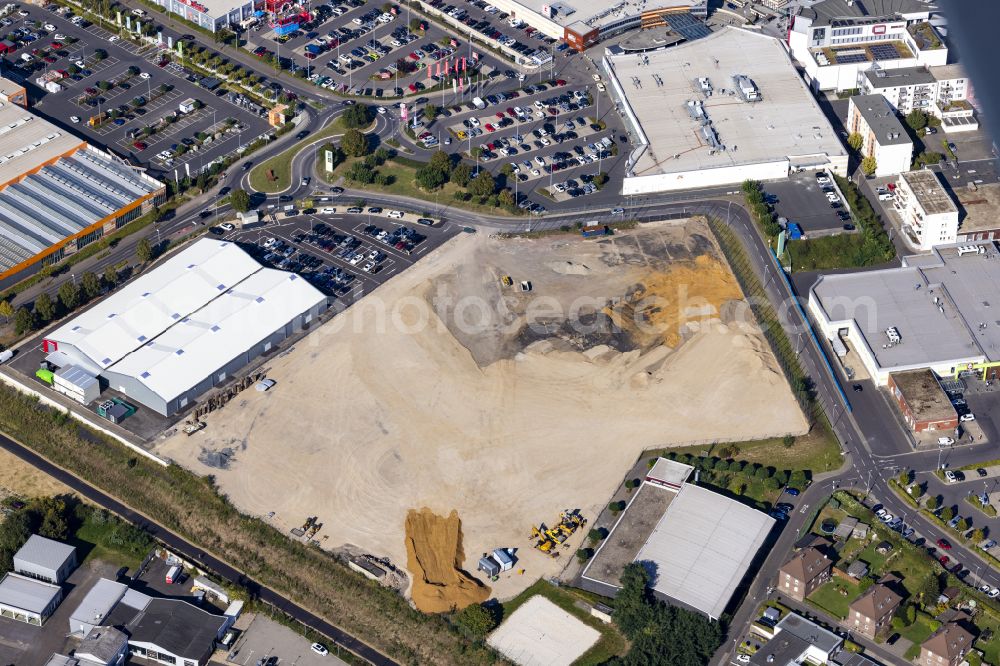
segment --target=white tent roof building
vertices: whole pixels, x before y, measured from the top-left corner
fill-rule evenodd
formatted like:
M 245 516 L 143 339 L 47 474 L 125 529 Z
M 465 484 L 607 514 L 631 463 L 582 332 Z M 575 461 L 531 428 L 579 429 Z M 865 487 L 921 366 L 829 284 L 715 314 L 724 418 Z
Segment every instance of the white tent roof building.
M 265 268 L 232 242 L 204 238 L 46 336 L 44 349 L 104 377 L 111 387 L 166 416 L 177 411 L 206 390 L 219 383 L 322 313 L 327 307 L 326 297 L 296 274 Z

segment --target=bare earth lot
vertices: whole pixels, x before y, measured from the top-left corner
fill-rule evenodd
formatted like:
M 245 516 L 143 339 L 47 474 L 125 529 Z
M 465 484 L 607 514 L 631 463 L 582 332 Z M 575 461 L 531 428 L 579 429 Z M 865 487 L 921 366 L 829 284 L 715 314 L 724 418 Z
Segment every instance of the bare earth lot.
M 480 577 L 498 598 L 510 598 L 542 575 L 556 575 L 584 537 L 578 531 L 555 560 L 532 548 L 528 537 L 532 524 L 557 522 L 559 511 L 574 507 L 593 518 L 643 449 L 705 439 L 742 440 L 806 431 L 805 421 L 761 336 L 745 319 L 742 295 L 702 221 L 680 221 L 647 226 L 598 241 L 568 235 L 535 239 L 501 239 L 463 234 L 380 288 L 272 363 L 268 374 L 278 385 L 267 393 L 248 392 L 208 418 L 208 428 L 192 437 L 176 436 L 163 442 L 157 451 L 202 474 L 213 474 L 222 491 L 244 509 L 257 514 L 276 512 L 275 523 L 286 530 L 315 515 L 324 526 L 316 537 L 324 548 L 353 543 L 437 586 L 434 604 L 416 603 L 426 611 L 473 598 L 461 575 L 453 598 L 447 580 L 435 581 L 407 566 L 406 513 L 426 507 L 443 520 L 456 510 L 461 528 L 436 541 L 451 551 L 413 560 L 458 561 L 471 573 L 481 555 L 498 547 L 518 548 L 516 566 L 492 583 Z M 521 280 L 531 280 L 531 293 L 516 289 Z M 501 286 L 502 275 L 512 276 L 515 287 Z

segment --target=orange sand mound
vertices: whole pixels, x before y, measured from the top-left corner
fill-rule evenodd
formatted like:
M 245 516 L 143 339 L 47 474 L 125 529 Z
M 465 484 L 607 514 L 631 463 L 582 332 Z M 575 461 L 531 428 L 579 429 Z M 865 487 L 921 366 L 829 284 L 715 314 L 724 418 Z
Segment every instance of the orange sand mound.
M 457 512 L 453 510 L 447 518 L 436 515 L 426 507 L 420 510 L 409 510 L 405 522 L 405 540 L 407 555 L 407 569 L 415 575 L 411 595 L 414 603 L 419 610 L 430 613 L 447 612 L 485 601 L 490 595 L 490 589 L 469 576 L 460 568 L 464 558 L 462 547 L 461 524 Z

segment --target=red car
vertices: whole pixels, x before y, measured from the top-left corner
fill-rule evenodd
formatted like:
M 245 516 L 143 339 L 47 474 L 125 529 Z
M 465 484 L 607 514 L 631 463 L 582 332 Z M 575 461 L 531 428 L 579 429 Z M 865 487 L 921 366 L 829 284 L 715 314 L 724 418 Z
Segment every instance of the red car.
M 133 147 L 140 151 L 146 150 L 147 146 L 144 142 L 140 141 L 136 141 L 132 143 Z
M 51 43 L 51 48 L 55 50 L 58 50 L 63 48 L 63 44 L 59 41 L 55 41 Z
M 417 92 L 417 88 L 416 88 L 415 84 L 411 83 L 412 84 L 409 84 L 408 88 L 410 91 L 411 92 Z
M 496 127 L 489 123 L 485 123 L 484 127 L 487 131 L 492 133 L 492 132 L 496 131 Z
M 496 118 L 500 120 L 502 120 L 504 117 L 504 113 L 502 112 L 497 112 L 495 115 Z
M 936 544 L 945 550 L 950 550 L 952 547 L 950 543 L 942 538 L 937 540 Z
M 939 561 L 942 565 L 947 566 L 947 565 L 950 560 L 950 558 L 946 555 L 944 555 L 939 558 Z
M 556 81 L 556 85 L 559 86 L 565 86 L 567 81 L 560 79 Z

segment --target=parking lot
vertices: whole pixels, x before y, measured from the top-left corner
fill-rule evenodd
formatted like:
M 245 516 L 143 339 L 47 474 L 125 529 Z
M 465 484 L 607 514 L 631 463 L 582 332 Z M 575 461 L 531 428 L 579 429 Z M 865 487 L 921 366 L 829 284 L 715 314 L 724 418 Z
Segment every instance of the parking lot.
M 373 207 L 356 207 L 339 203 L 322 203 L 316 214 L 304 214 L 278 218 L 276 222 L 253 229 L 227 231 L 224 237 L 235 241 L 265 265 L 298 273 L 323 292 L 338 300 L 340 309 L 349 305 L 419 259 L 459 231 L 456 227 L 410 214 Z
M 169 172 L 188 163 L 194 171 L 261 135 L 268 127 L 259 109 L 251 109 L 220 90 L 221 95 L 206 90 L 154 47 L 139 47 L 104 28 L 72 17 L 72 13 L 53 5 L 48 8 L 28 6 L 12 16 L 6 30 L 22 30 L 26 38 L 34 37 L 10 57 L 17 65 L 13 75 L 26 81 L 37 112 L 99 145 L 149 165 L 156 171 Z M 63 89 L 52 93 L 36 85 L 43 77 Z
M 336 657 L 336 647 L 328 655 L 322 655 L 313 651 L 309 640 L 272 620 L 260 615 L 256 615 L 228 654 L 226 663 L 244 666 L 255 666 L 261 662 L 276 666 L 292 665 L 299 666 L 346 666 L 346 662 Z
M 385 13 L 373 3 L 366 4 L 360 0 L 335 1 L 313 7 L 309 21 L 293 24 L 299 27 L 283 35 L 277 34 L 285 29 L 261 21 L 249 29 L 247 48 L 261 59 L 277 58 L 282 68 L 290 70 L 301 69 L 307 78 L 322 87 L 380 98 L 412 94 L 437 84 L 439 68 L 449 61 L 453 65 L 465 57 L 467 69 L 474 63 L 474 53 L 480 63 L 491 70 L 503 67 L 500 60 L 481 49 L 475 51 L 461 35 L 453 34 L 418 15 Z M 409 29 L 413 18 L 421 21 L 421 27 L 414 31 Z
M 800 226 L 804 234 L 810 237 L 830 235 L 852 230 L 844 225 L 853 226 L 849 213 L 837 194 L 831 184 L 820 183 L 814 173 L 803 173 L 782 181 L 769 182 L 765 184 L 765 191 L 774 197 L 773 204 L 778 215 Z M 828 198 L 828 192 L 834 195 Z

